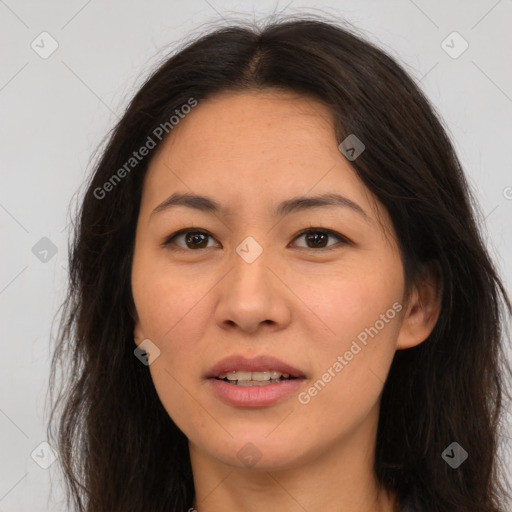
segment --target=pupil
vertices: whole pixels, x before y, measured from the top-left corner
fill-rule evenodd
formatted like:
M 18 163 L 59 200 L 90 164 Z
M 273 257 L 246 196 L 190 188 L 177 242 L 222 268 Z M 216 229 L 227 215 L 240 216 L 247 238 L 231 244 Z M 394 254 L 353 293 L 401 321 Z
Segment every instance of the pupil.
M 316 248 L 317 247 L 319 243 L 322 248 L 323 246 L 322 242 L 325 241 L 326 235 L 325 233 L 311 233 L 313 234 L 308 234 L 307 237 L 308 241 L 312 242 Z M 322 241 L 319 241 L 318 238 L 322 238 Z
M 196 244 L 203 242 L 203 245 L 199 246 L 202 248 L 206 239 L 206 237 L 203 233 L 199 233 L 195 232 L 197 233 L 188 233 L 186 239 L 187 244 L 191 243 L 197 247 L 198 245 Z M 201 238 L 198 243 L 197 238 L 199 238 L 202 237 L 202 241 Z

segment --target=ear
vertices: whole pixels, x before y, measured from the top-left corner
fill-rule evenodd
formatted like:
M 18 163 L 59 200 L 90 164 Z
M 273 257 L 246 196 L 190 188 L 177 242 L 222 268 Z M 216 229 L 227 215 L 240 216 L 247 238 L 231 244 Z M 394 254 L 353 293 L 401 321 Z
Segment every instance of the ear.
M 435 326 L 440 314 L 442 297 L 442 272 L 438 262 L 431 262 L 423 266 L 416 279 L 409 294 L 397 341 L 397 350 L 409 348 L 420 344 L 430 335 Z
M 134 323 L 134 332 L 133 330 L 134 337 L 134 341 L 137 346 L 145 339 L 145 337 L 142 329 L 140 320 L 136 311 L 134 311 L 132 317 L 133 315 Z

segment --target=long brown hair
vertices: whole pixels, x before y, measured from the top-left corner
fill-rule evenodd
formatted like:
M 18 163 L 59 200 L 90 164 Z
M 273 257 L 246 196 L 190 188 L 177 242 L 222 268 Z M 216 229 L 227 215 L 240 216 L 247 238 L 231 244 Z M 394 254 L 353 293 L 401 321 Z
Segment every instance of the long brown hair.
M 507 492 L 498 457 L 499 425 L 511 372 L 504 348 L 504 317 L 512 312 L 511 304 L 479 233 L 477 206 L 441 120 L 418 86 L 394 59 L 349 28 L 317 18 L 303 17 L 268 23 L 262 28 L 240 24 L 213 30 L 166 59 L 138 91 L 112 133 L 98 161 L 82 201 L 70 250 L 70 283 L 52 363 L 51 394 L 59 368 L 64 382 L 54 402 L 48 436 L 58 448 L 69 500 L 80 511 L 185 511 L 192 505 L 194 490 L 187 439 L 168 416 L 157 395 L 148 368 L 134 357 L 133 312 L 130 278 L 136 224 L 144 176 L 154 151 L 128 169 L 125 162 L 152 137 L 160 145 L 154 129 L 169 121 L 174 112 L 193 98 L 198 102 L 224 90 L 287 89 L 312 97 L 328 106 L 334 115 L 338 142 L 355 133 L 367 148 L 352 164 L 354 171 L 389 211 L 404 260 L 406 282 L 410 284 L 425 263 L 436 262 L 443 275 L 442 311 L 432 334 L 420 346 L 396 352 L 382 395 L 374 470 L 381 484 L 403 498 L 408 495 L 419 495 L 429 512 L 499 512 Z M 455 470 L 440 455 L 454 441 L 469 453 L 468 459 Z

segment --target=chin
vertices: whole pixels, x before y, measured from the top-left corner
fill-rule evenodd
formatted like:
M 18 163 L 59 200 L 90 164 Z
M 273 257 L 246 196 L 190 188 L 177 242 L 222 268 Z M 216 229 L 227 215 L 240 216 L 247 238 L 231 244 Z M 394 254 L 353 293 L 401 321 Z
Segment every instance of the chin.
M 263 433 L 256 434 L 252 436 L 245 433 L 244 435 L 231 437 L 228 442 L 218 443 L 214 446 L 205 447 L 211 456 L 223 463 L 241 469 L 245 469 L 257 471 L 272 471 L 290 469 L 297 465 L 304 456 L 306 455 L 297 451 L 298 447 L 303 448 L 302 444 L 292 441 L 288 435 L 286 439 L 277 435 L 273 440 L 269 437 L 265 437 L 271 429 Z

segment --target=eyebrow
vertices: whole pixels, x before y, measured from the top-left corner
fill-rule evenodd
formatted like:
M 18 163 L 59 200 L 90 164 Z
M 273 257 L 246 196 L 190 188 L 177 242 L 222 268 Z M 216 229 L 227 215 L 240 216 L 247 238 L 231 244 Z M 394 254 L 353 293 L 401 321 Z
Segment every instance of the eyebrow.
M 299 196 L 283 201 L 274 209 L 273 214 L 276 216 L 283 217 L 293 212 L 297 212 L 319 207 L 343 207 L 348 208 L 362 216 L 366 221 L 370 220 L 365 211 L 356 203 L 350 199 L 338 194 L 328 193 L 314 196 Z M 230 214 L 231 212 L 229 208 L 223 206 L 213 199 L 207 196 L 190 194 L 191 193 L 174 193 L 157 206 L 151 213 L 151 215 L 164 211 L 177 206 L 182 206 L 208 213 L 219 213 Z

